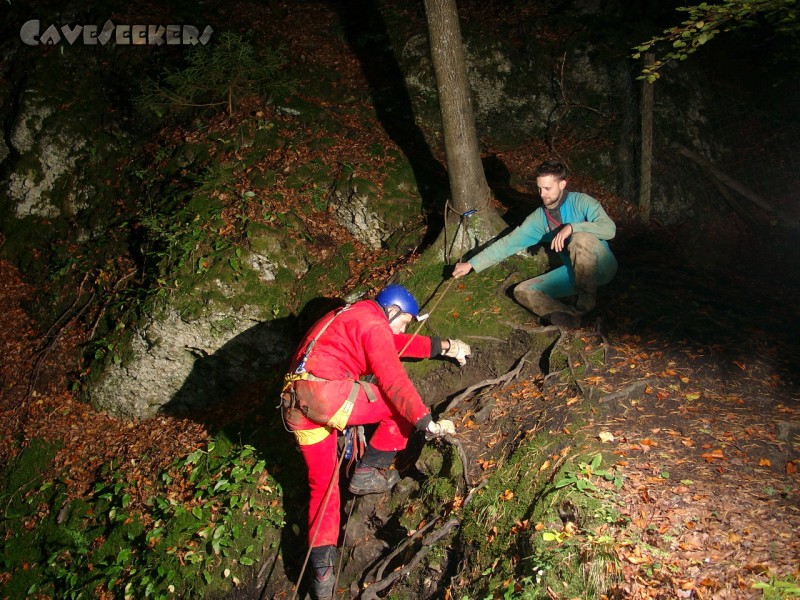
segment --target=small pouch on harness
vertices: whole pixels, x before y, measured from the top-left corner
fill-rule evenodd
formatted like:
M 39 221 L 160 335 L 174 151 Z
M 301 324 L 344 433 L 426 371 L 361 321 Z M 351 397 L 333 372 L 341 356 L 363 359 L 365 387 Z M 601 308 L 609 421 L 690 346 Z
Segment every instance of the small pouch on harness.
M 363 382 L 348 380 L 320 381 L 316 379 L 308 379 L 304 381 L 297 381 L 293 386 L 296 393 L 296 399 L 295 408 L 299 409 L 306 418 L 321 424 L 327 424 L 341 431 L 345 428 L 361 389 L 363 388 L 368 401 L 373 402 L 377 399 L 374 390 L 371 385 Z

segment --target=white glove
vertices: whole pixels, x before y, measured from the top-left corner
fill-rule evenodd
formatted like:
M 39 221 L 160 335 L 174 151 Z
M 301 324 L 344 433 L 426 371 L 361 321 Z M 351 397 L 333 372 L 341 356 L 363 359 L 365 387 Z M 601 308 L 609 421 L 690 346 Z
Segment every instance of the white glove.
M 439 438 L 448 435 L 456 435 L 455 427 L 452 421 L 446 419 L 442 419 L 437 422 L 432 421 L 427 425 L 426 432 L 426 439 Z
M 454 358 L 462 368 L 466 363 L 466 357 L 471 355 L 471 349 L 469 345 L 457 339 L 449 339 L 449 348 L 441 354 L 447 357 Z

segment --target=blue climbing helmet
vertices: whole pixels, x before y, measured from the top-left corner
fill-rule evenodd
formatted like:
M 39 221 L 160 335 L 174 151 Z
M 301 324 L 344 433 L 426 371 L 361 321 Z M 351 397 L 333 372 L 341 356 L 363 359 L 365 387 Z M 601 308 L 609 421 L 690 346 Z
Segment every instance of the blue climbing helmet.
M 417 301 L 414 297 L 405 287 L 396 284 L 392 284 L 385 287 L 376 297 L 376 302 L 386 310 L 392 306 L 397 306 L 402 312 L 410 314 L 416 319 L 419 317 L 419 306 Z

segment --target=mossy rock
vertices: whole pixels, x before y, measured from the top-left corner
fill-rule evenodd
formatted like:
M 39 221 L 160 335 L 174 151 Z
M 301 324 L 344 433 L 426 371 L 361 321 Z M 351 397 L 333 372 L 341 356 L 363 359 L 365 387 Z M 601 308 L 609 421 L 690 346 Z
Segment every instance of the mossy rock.
M 165 167 L 161 169 L 161 173 L 173 173 L 190 166 L 204 165 L 210 160 L 212 144 L 205 142 L 199 142 L 197 143 L 188 143 L 177 146 L 170 160 Z
M 349 259 L 354 250 L 352 244 L 346 243 L 339 247 L 331 257 L 324 261 L 314 264 L 302 278 L 297 288 L 298 309 L 302 310 L 309 302 L 321 297 L 339 297 L 344 286 L 350 276 Z
M 286 140 L 278 131 L 274 126 L 268 126 L 258 130 L 255 134 L 253 142 L 254 147 L 264 150 L 276 150 L 282 148 L 286 145 Z
M 286 236 L 285 232 L 270 225 L 256 222 L 251 222 L 247 224 L 246 237 L 251 249 L 256 252 L 261 254 L 268 255 L 279 252 L 282 246 L 282 241 Z
M 289 116 L 297 118 L 302 123 L 307 124 L 320 121 L 325 114 L 325 110 L 318 105 L 297 96 L 289 98 L 285 103 L 278 107 L 278 111 Z
M 329 148 L 333 146 L 337 143 L 333 138 L 329 137 L 319 137 L 309 141 L 308 148 L 313 151 L 323 150 Z M 331 132 L 331 130 L 326 127 L 326 131 Z
M 405 196 L 420 197 L 420 193 L 413 168 L 410 162 L 404 157 L 387 164 L 383 182 L 384 196 Z
M 352 191 L 361 196 L 363 196 L 371 200 L 371 201 L 377 198 L 378 194 L 378 187 L 374 182 L 368 179 L 355 177 L 349 180 L 349 186 Z
M 284 182 L 287 187 L 294 189 L 299 189 L 305 186 L 315 184 L 326 186 L 331 182 L 331 177 L 328 171 L 328 167 L 320 159 L 315 159 L 304 164 L 300 165 L 292 172 L 287 176 Z
M 275 186 L 277 179 L 276 173 L 274 170 L 270 169 L 263 171 L 254 167 L 247 175 L 247 178 L 251 185 L 256 189 L 265 190 L 273 188 Z
M 382 158 L 385 154 L 385 149 L 383 144 L 377 143 L 370 144 L 367 148 L 367 152 L 372 156 L 376 158 Z

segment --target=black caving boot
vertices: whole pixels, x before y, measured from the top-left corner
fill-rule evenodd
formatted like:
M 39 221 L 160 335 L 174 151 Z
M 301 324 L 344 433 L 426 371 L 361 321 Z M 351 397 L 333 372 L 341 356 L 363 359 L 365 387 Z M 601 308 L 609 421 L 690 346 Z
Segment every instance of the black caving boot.
M 328 600 L 333 596 L 335 581 L 336 547 L 332 545 L 313 547 L 310 556 L 310 561 L 312 568 L 311 595 L 313 600 Z
M 368 445 L 363 457 L 357 464 L 349 485 L 349 491 L 355 495 L 379 494 L 389 491 L 400 479 L 399 473 L 395 470 L 390 468 L 395 456 L 396 452 L 392 451 L 382 451 L 374 449 L 371 445 Z

